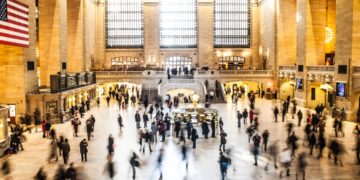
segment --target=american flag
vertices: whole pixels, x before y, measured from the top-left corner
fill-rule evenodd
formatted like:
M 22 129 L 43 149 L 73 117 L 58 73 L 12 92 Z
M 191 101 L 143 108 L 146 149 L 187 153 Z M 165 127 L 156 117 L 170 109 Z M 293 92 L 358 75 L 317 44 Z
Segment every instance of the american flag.
M 0 0 L 0 44 L 13 45 L 11 46 L 29 47 L 29 9 L 28 5 L 19 2 L 15 0 Z

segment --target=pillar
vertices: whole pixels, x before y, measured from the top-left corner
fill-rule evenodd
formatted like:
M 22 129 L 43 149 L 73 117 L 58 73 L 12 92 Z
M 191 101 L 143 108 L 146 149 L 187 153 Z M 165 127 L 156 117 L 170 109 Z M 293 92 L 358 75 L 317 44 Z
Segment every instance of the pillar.
M 150 62 L 154 62 L 159 64 L 159 67 L 164 62 L 160 62 L 160 23 L 159 25 L 160 17 L 160 5 L 158 0 L 144 0 L 143 2 L 144 32 L 144 60 L 146 64 L 150 64 Z
M 67 64 L 67 0 L 39 0 L 38 6 L 39 12 L 39 43 L 40 65 L 40 85 L 50 87 L 50 75 L 55 74 L 61 71 L 66 73 L 66 69 L 62 69 L 62 64 Z

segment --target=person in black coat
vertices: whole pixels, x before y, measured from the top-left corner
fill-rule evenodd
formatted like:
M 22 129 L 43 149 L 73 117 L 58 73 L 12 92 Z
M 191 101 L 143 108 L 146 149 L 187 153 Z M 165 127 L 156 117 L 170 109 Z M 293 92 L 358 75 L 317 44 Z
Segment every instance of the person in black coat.
M 313 131 L 310 136 L 309 143 L 310 151 L 310 155 L 312 155 L 314 147 L 315 147 L 316 143 L 316 136 L 314 131 Z
M 177 137 L 178 139 L 179 135 L 181 128 L 181 122 L 178 120 L 176 120 L 175 123 L 174 132 L 175 130 L 176 139 Z
M 64 164 L 67 164 L 68 162 L 69 155 L 70 151 L 70 144 L 69 146 L 68 140 L 66 137 L 61 147 L 63 159 L 64 160 Z
M 215 128 L 216 126 L 215 121 L 215 117 L 213 117 L 211 121 L 211 129 L 212 133 L 211 137 L 214 138 L 215 138 Z
M 237 116 L 238 126 L 240 129 L 241 125 L 242 113 L 239 112 L 241 111 L 237 111 Z
M 135 120 L 137 129 L 138 128 L 140 128 L 140 124 L 141 118 L 139 112 L 137 111 L 135 115 Z
M 198 134 L 196 129 L 194 128 L 192 128 L 191 135 L 191 140 L 193 143 L 193 149 L 197 148 L 196 147 L 196 141 L 198 138 Z
M 88 148 L 88 144 L 86 140 L 87 139 L 83 139 L 80 143 L 80 149 L 81 159 L 83 163 L 84 161 L 87 162 L 87 154 L 88 150 L 87 146 Z
M 76 170 L 73 165 L 73 163 L 70 163 L 70 167 L 66 170 L 66 175 L 68 179 L 73 180 L 77 180 L 77 174 Z
M 206 139 L 208 139 L 209 129 L 208 124 L 205 120 L 202 124 L 202 133 Z

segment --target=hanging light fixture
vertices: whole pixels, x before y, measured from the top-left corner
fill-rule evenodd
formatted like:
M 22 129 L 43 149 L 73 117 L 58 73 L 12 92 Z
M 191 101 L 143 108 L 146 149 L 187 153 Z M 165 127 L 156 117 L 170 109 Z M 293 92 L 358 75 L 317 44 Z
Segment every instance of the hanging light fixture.
M 332 29 L 328 27 L 328 0 L 326 2 L 326 20 L 325 35 L 325 43 L 330 43 L 332 41 L 333 37 L 333 33 Z

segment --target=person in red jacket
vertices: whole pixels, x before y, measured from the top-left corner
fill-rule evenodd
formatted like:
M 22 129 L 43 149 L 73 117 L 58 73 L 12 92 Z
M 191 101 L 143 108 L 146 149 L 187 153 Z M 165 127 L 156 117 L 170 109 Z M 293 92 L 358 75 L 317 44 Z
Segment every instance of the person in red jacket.
M 46 121 L 44 120 L 42 120 L 41 127 L 42 127 L 43 137 L 44 139 L 46 136 Z

